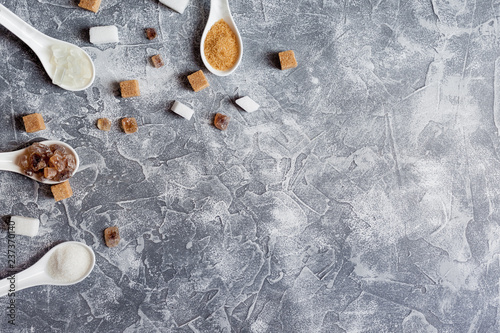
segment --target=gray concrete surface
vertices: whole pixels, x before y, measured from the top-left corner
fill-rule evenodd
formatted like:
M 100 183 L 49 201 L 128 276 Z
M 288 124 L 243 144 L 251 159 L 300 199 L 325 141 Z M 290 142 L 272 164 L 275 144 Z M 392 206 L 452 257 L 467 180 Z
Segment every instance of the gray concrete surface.
M 500 172 L 498 125 L 500 114 L 500 1 L 430 0 L 401 1 L 267 0 L 230 1 L 246 47 L 241 68 L 225 79 L 206 73 L 211 87 L 196 94 L 190 89 L 185 76 L 203 67 L 199 53 L 199 41 L 209 9 L 209 0 L 191 0 L 183 16 L 152 0 L 103 0 L 98 15 L 78 8 L 76 0 L 2 0 L 3 4 L 45 34 L 81 45 L 94 59 L 98 75 L 93 88 L 73 94 L 52 85 L 33 52 L 6 29 L 0 27 L 0 151 L 8 151 L 39 137 L 64 140 L 76 148 L 83 164 L 71 183 L 75 196 L 55 204 L 49 188 L 16 174 L 0 172 L 0 216 L 21 215 L 41 218 L 39 237 L 16 239 L 16 269 L 23 269 L 59 241 L 82 240 L 96 251 L 97 265 L 88 280 L 71 287 L 38 287 L 16 293 L 16 326 L 9 325 L 6 309 L 10 298 L 0 298 L 0 327 L 2 332 L 324 332 L 499 332 Z M 119 28 L 121 44 L 96 47 L 89 43 L 89 27 L 114 24 Z M 21 116 L 39 111 L 46 120 L 47 130 L 32 135 L 24 132 Z M 118 81 L 138 78 L 143 96 L 132 100 L 119 97 Z M 287 72 L 278 70 L 277 52 L 294 49 L 300 66 Z M 111 250 L 103 243 L 103 229 L 115 225 L 119 227 L 123 242 Z M 175 99 L 194 108 L 194 118 L 188 122 L 168 110 Z M 248 115 L 235 105 L 235 98 L 249 95 L 262 106 L 259 111 Z M 117 123 L 124 116 L 136 116 L 140 126 L 137 134 L 124 135 Z M 233 117 L 227 132 L 218 131 L 210 124 L 217 111 Z M 2 277 L 7 276 L 7 232 L 1 233 Z M 94 123 L 102 116 L 113 120 L 111 132 L 99 132 Z M 153 69 L 147 57 L 160 52 L 167 66 Z M 148 42 L 142 30 L 148 27 L 158 28 L 159 38 Z

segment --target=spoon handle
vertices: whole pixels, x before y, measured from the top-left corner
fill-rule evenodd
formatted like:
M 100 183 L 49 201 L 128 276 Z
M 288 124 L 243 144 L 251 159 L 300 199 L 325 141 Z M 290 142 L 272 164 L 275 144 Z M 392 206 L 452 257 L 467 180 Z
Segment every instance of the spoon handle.
M 0 297 L 31 287 L 38 285 L 44 285 L 46 274 L 43 270 L 28 269 L 0 280 Z
M 37 41 L 37 36 L 42 35 L 43 34 L 24 21 L 15 14 L 8 9 L 4 5 L 0 4 L 0 24 L 1 24 L 24 42 L 36 52 L 43 50 L 43 45 Z
M 0 281 L 0 297 L 4 296 L 8 294 L 13 291 L 8 291 L 11 290 L 12 290 L 11 285 L 11 280 L 13 283 L 14 289 L 15 291 L 15 278 L 12 280 L 8 277 L 1 280 Z
M 211 0 L 210 10 L 209 17 L 209 22 L 211 17 L 212 19 L 216 18 L 223 18 L 227 19 L 231 15 L 230 13 L 229 4 L 228 0 Z
M 19 151 L 14 151 L 16 152 L 10 152 L 0 153 L 0 170 L 5 171 L 10 171 L 20 173 L 21 169 L 19 165 L 17 164 L 17 160 L 19 156 Z

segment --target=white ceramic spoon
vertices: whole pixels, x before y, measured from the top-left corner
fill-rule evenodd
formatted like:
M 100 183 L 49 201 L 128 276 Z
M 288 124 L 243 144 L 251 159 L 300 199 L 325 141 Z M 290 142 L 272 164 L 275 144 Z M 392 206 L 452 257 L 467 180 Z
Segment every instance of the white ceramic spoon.
M 210 11 L 209 17 L 201 39 L 200 48 L 201 56 L 204 64 L 210 72 L 216 75 L 221 76 L 225 76 L 229 75 L 235 71 L 240 64 L 242 59 L 243 51 L 243 45 L 241 36 L 237 27 L 234 21 L 230 11 L 228 0 L 211 0 Z M 222 18 L 226 22 L 236 35 L 239 47 L 240 53 L 237 61 L 235 65 L 230 69 L 225 71 L 221 71 L 214 68 L 209 64 L 206 58 L 204 50 L 205 42 L 208 33 L 211 27 Z
M 54 83 L 64 89 L 71 91 L 78 91 L 83 90 L 91 86 L 95 78 L 95 68 L 91 58 L 85 51 L 73 44 L 55 39 L 44 34 L 32 27 L 0 3 L 0 23 L 29 46 L 33 50 L 40 60 L 45 70 Z M 85 65 L 91 72 L 91 79 L 82 79 L 83 82 L 80 82 L 69 85 L 61 82 L 57 77 L 55 81 L 56 67 L 51 61 L 52 55 L 51 46 L 57 46 L 66 47 L 70 50 L 74 50 L 75 54 L 79 54 L 83 53 L 82 57 Z
M 26 153 L 27 147 L 19 150 L 11 152 L 0 153 L 0 171 L 9 171 L 18 173 L 42 183 L 51 185 L 58 184 L 64 181 L 54 181 L 46 179 L 41 179 L 35 176 L 29 176 L 24 173 L 21 168 L 19 164 L 19 159 L 22 155 Z M 53 141 L 43 141 L 39 142 L 48 146 L 56 144 L 64 147 L 75 156 L 76 161 L 76 165 L 74 173 L 70 176 L 73 176 L 77 172 L 80 163 L 78 155 L 74 149 L 69 145 L 60 141 L 51 140 Z
M 95 255 L 93 251 L 90 247 L 83 243 L 75 241 L 70 241 L 59 244 L 50 250 L 37 262 L 34 265 L 23 271 L 14 275 L 14 279 L 7 278 L 0 280 L 0 297 L 6 295 L 13 290 L 16 292 L 31 287 L 43 285 L 64 285 L 62 286 L 72 285 L 80 282 L 86 278 L 92 271 L 95 265 Z M 50 272 L 49 263 L 52 255 L 59 249 L 71 244 L 83 247 L 87 252 L 88 250 L 91 259 L 91 263 L 88 270 L 82 273 L 81 275 L 70 281 L 61 280 L 51 276 Z M 64 267 L 66 270 L 68 267 Z M 13 282 L 14 286 L 11 285 Z

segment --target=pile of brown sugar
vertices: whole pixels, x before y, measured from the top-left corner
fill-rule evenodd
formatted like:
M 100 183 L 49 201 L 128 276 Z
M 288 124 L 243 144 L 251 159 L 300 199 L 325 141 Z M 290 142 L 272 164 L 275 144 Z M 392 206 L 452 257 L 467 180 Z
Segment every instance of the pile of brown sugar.
M 221 19 L 214 24 L 209 31 L 206 37 L 204 49 L 205 56 L 209 64 L 215 69 L 223 71 L 230 69 L 235 65 L 238 59 L 240 52 L 239 46 L 236 35 L 225 21 Z

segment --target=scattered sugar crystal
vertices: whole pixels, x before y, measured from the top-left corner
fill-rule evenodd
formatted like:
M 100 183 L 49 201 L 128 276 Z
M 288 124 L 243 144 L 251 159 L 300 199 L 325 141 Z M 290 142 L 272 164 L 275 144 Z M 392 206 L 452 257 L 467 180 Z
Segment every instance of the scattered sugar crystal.
M 131 134 L 137 132 L 138 128 L 138 125 L 136 119 L 132 117 L 128 118 L 124 118 L 121 120 L 122 128 L 126 134 Z
M 30 218 L 18 216 L 11 216 L 9 227 L 13 227 L 13 232 L 17 235 L 23 235 L 31 237 L 38 235 L 39 225 L 39 219 L 34 218 Z
M 153 28 L 147 28 L 145 29 L 146 37 L 150 40 L 152 40 L 156 38 L 157 37 L 157 33 L 155 29 Z
M 162 57 L 161 59 L 161 55 L 158 54 L 151 57 L 151 60 L 155 68 L 160 68 L 164 66 L 164 63 Z
M 60 85 L 62 84 L 65 77 L 66 69 L 67 68 L 61 67 L 57 67 L 53 78 L 52 83 L 56 85 Z
M 105 118 L 99 118 L 97 122 L 97 126 L 100 130 L 105 131 L 110 131 L 111 127 L 111 122 L 109 119 Z
M 259 109 L 260 106 L 248 96 L 246 96 L 241 98 L 240 98 L 235 101 L 237 105 L 238 105 L 245 111 L 250 113 L 255 111 Z
M 174 10 L 182 14 L 187 6 L 189 0 L 160 0 L 160 2 Z
M 176 100 L 171 108 L 172 111 L 188 120 L 190 120 L 194 112 L 192 109 L 181 103 L 177 101 Z
M 230 118 L 231 117 L 218 113 L 215 115 L 214 122 L 214 126 L 219 129 L 223 131 L 227 129 L 229 124 Z
M 66 58 L 66 53 L 67 55 L 66 49 L 59 45 L 56 44 L 51 46 L 52 54 L 55 60 L 53 61 L 57 62 L 56 59 L 61 59 Z
M 46 167 L 43 169 L 44 175 L 43 177 L 46 179 L 52 179 L 57 176 L 58 170 L 56 168 L 50 167 Z
M 117 27 L 113 25 L 110 26 L 102 26 L 94 27 L 90 28 L 90 42 L 97 45 L 99 44 L 114 43 L 119 43 L 118 31 Z
M 111 247 L 116 247 L 119 243 L 121 238 L 119 234 L 119 230 L 118 227 L 114 226 L 112 227 L 106 228 L 104 231 L 104 235 L 106 246 Z

